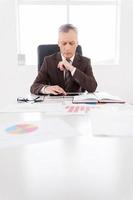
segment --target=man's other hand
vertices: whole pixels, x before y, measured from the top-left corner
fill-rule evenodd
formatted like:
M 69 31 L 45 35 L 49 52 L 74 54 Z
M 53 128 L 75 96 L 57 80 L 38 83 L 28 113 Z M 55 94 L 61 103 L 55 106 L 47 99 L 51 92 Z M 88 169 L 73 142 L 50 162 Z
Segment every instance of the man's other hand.
M 62 60 L 64 61 L 60 61 L 58 64 L 57 68 L 58 68 L 62 71 L 67 70 L 71 71 L 69 72 L 73 71 L 74 67 L 73 68 L 72 64 L 71 64 L 66 60 Z
M 59 87 L 61 86 L 55 85 L 53 86 L 47 86 L 45 89 L 46 94 L 51 94 L 58 95 L 59 94 L 66 95 L 66 92 L 62 89 L 64 88 Z

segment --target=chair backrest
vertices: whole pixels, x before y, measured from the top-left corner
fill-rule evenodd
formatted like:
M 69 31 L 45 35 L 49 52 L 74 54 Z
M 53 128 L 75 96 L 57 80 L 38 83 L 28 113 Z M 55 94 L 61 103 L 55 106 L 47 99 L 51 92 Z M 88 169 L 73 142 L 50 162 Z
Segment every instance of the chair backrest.
M 39 45 L 37 49 L 38 63 L 38 71 L 39 71 L 44 59 L 44 57 L 55 53 L 59 51 L 60 51 L 60 49 L 58 45 L 56 44 L 48 44 L 44 45 Z M 79 44 L 76 50 L 76 52 L 78 52 L 81 56 L 82 54 L 82 49 L 80 45 Z

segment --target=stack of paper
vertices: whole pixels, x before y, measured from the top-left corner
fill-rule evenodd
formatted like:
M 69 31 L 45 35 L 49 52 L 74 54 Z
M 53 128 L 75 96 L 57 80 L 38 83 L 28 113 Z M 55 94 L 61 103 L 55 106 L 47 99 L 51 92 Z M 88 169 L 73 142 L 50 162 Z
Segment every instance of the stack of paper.
M 133 136 L 133 106 L 124 104 L 124 106 L 119 104 L 119 105 L 116 106 L 116 105 L 109 106 L 107 105 L 99 109 L 95 109 L 91 110 L 90 117 L 91 115 L 91 121 L 92 131 L 93 135 L 98 136 Z

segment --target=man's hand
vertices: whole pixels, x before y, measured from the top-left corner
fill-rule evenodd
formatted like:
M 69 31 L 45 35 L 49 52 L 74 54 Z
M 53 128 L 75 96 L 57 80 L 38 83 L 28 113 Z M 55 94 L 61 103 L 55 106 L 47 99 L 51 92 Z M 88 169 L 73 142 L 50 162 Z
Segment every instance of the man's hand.
M 62 71 L 67 70 L 71 71 L 69 72 L 73 71 L 74 67 L 66 60 L 62 60 L 64 61 L 60 61 L 58 64 L 57 68 L 58 68 Z
M 52 94 L 56 95 L 61 94 L 66 95 L 66 92 L 62 89 L 64 88 L 59 87 L 61 86 L 55 85 L 53 86 L 47 86 L 45 89 L 46 94 Z

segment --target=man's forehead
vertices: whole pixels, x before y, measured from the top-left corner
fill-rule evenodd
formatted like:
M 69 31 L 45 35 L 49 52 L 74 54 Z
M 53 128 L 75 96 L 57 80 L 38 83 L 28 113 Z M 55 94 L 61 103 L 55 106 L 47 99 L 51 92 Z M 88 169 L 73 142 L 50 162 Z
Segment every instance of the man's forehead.
M 66 34 L 61 33 L 60 35 L 59 33 L 59 41 L 62 42 L 73 42 L 77 41 L 77 37 L 75 33 L 75 35 L 64 33 Z
M 67 32 L 59 32 L 59 37 L 62 37 L 64 38 L 67 37 L 65 38 L 70 37 L 75 37 L 73 38 L 77 37 L 77 33 L 75 31 L 71 30 Z
M 62 40 L 64 39 L 60 40 L 61 43 L 65 43 L 63 42 L 68 43 L 75 43 L 76 40 Z

